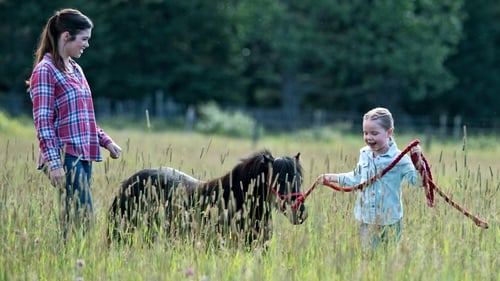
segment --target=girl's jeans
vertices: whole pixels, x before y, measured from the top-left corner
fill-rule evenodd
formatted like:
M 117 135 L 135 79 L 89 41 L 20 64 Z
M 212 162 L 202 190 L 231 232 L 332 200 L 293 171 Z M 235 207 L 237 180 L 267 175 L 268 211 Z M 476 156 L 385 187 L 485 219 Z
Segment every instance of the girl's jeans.
M 400 241 L 401 235 L 401 221 L 399 221 L 394 224 L 390 225 L 379 225 L 373 224 L 361 223 L 359 227 L 359 234 L 363 250 L 375 250 L 382 243 L 385 247 L 389 244 L 396 244 Z

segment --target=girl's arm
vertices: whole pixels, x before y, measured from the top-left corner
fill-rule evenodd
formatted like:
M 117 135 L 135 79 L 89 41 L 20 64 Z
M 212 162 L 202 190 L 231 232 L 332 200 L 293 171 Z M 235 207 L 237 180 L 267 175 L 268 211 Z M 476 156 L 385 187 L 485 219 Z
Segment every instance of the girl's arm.
M 325 173 L 327 174 L 323 174 L 322 177 L 327 180 L 327 181 L 332 182 L 338 183 L 338 176 L 337 174 L 329 173 Z
M 363 156 L 360 150 L 360 156 L 357 164 L 355 170 L 345 173 L 327 173 L 323 174 L 324 178 L 331 182 L 339 183 L 340 185 L 347 186 L 351 186 L 359 184 L 361 181 L 362 165 L 361 165 L 363 157 Z
M 337 173 L 339 174 L 331 173 L 327 173 L 323 174 L 323 177 L 327 179 L 330 182 L 334 182 L 344 186 L 351 186 L 359 184 L 361 181 L 361 175 L 359 165 L 358 165 L 355 171 L 350 172 L 346 173 Z

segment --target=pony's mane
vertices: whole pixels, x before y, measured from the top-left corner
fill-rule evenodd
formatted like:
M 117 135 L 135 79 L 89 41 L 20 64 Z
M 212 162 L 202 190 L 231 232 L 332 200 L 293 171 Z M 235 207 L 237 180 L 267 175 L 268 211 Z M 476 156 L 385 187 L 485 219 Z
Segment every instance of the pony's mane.
M 249 175 L 257 175 L 261 173 L 262 165 L 266 163 L 271 163 L 275 160 L 270 151 L 266 150 L 262 150 L 240 160 L 240 163 L 236 165 L 233 169 L 233 174 L 239 171 L 245 171 Z
M 252 180 L 264 175 L 264 176 L 268 174 L 268 167 L 264 165 L 267 163 L 272 164 L 274 158 L 271 153 L 271 152 L 266 149 L 261 151 L 256 152 L 245 158 L 240 159 L 240 162 L 230 171 L 224 175 L 218 178 L 210 180 L 206 182 L 205 187 L 210 189 L 220 184 L 218 183 L 226 184 L 230 186 L 240 186 L 241 181 L 245 186 Z

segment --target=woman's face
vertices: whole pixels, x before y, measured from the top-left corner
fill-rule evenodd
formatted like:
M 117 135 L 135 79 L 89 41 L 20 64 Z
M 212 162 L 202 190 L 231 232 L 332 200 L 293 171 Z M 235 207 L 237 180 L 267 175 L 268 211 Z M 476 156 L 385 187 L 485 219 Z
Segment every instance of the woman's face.
M 363 136 L 365 142 L 372 150 L 374 152 L 378 154 L 387 152 L 389 145 L 389 140 L 392 135 L 393 129 L 387 130 L 381 126 L 377 120 L 363 120 Z
M 91 29 L 86 29 L 81 31 L 71 40 L 71 37 L 68 32 L 63 32 L 60 39 L 61 45 L 60 55 L 65 59 L 70 57 L 75 58 L 79 58 L 87 47 L 89 47 L 89 40 L 91 37 Z

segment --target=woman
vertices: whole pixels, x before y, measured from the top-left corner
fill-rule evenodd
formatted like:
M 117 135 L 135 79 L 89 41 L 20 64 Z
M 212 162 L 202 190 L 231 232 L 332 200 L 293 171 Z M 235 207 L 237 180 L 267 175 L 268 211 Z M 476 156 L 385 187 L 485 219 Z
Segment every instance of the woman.
M 49 18 L 41 34 L 39 44 L 35 55 L 34 66 L 29 83 L 29 90 L 33 106 L 33 115 L 40 151 L 38 169 L 42 169 L 47 173 L 53 186 L 60 187 L 61 203 L 64 207 L 64 213 L 63 220 L 65 238 L 70 225 L 74 222 L 73 228 L 87 226 L 93 217 L 93 204 L 90 185 L 92 174 L 92 161 L 102 161 L 100 146 L 104 147 L 110 152 L 110 156 L 115 159 L 120 157 L 121 148 L 96 124 L 92 98 L 90 89 L 82 69 L 73 59 L 81 56 L 85 49 L 89 47 L 89 42 L 93 25 L 92 21 L 78 10 L 70 9 L 62 9 Z

